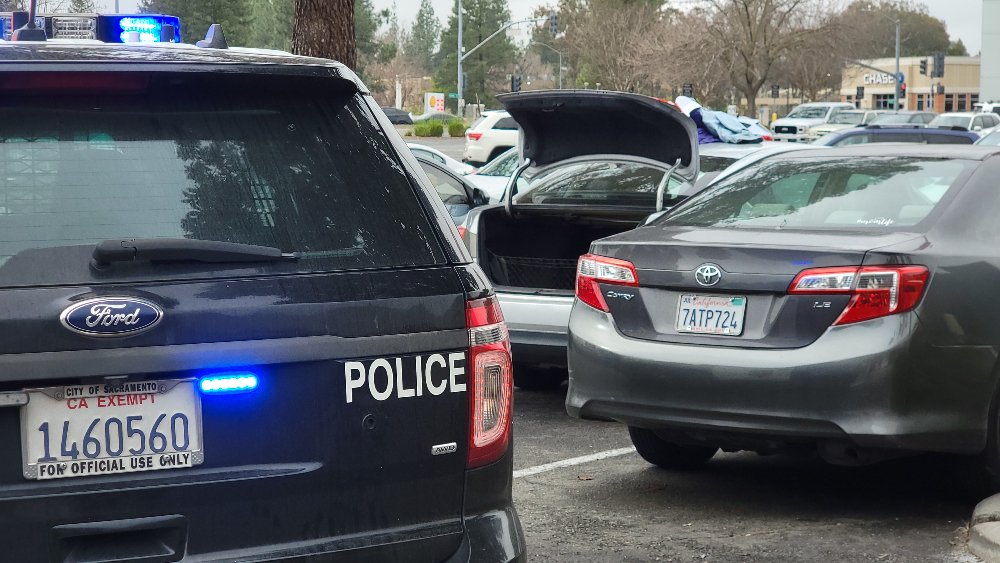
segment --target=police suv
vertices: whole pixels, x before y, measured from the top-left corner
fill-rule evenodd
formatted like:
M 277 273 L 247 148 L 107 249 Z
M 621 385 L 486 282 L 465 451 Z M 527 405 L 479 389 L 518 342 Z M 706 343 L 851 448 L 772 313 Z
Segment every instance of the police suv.
M 100 42 L 95 21 L 93 39 L 47 40 L 55 21 L 7 14 L 11 41 L 0 41 L 0 506 L 2 561 L 120 562 L 320 560 L 355 561 L 523 561 L 524 539 L 511 498 L 511 367 L 507 332 L 491 286 L 467 253 L 446 210 L 404 144 L 357 76 L 338 62 L 229 47 L 218 29 L 199 46 L 175 44 L 175 21 L 127 21 L 118 45 Z

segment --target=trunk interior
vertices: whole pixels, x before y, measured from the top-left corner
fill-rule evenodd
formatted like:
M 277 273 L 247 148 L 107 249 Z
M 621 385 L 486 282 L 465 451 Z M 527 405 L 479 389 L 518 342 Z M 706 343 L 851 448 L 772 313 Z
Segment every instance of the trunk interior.
M 563 212 L 515 212 L 514 217 L 508 216 L 504 208 L 498 207 L 484 212 L 480 220 L 479 239 L 480 263 L 490 279 L 496 286 L 554 290 L 570 293 L 574 291 L 576 268 L 578 257 L 588 252 L 592 241 L 633 229 L 639 224 L 639 219 L 606 218 Z

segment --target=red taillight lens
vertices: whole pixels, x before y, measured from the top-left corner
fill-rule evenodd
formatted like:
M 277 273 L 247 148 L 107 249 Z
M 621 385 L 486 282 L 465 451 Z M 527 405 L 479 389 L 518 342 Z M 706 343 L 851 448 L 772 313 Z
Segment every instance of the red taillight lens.
M 576 296 L 583 302 L 590 306 L 605 312 L 610 311 L 600 289 L 599 283 L 632 286 L 638 286 L 638 278 L 634 265 L 628 261 L 589 254 L 585 254 L 579 258 L 576 282 Z
M 459 233 L 461 238 L 464 240 L 466 235 L 467 230 L 466 227 L 459 226 L 457 229 Z
M 774 140 L 773 136 L 769 135 L 763 135 L 762 138 L 762 140 L 767 141 L 774 141 Z
M 470 340 L 469 367 L 470 422 L 467 467 L 478 467 L 492 462 L 503 456 L 510 443 L 512 407 L 512 370 L 509 339 L 501 310 L 495 296 L 466 302 L 466 319 Z
M 468 132 L 467 134 L 467 138 L 471 141 L 478 141 L 482 137 L 482 133 L 480 132 Z
M 839 325 L 849 324 L 882 317 L 907 311 L 916 306 L 923 294 L 929 275 L 928 269 L 923 266 L 866 266 L 864 267 L 821 268 L 802 271 L 793 281 L 788 292 L 792 294 L 848 294 L 852 296 L 844 310 L 834 324 Z

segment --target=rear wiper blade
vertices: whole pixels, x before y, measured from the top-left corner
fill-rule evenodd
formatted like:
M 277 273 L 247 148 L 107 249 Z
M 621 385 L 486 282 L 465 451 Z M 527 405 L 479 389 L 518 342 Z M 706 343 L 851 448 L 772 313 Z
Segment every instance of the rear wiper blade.
M 188 261 L 218 263 L 245 262 L 267 262 L 297 260 L 298 256 L 292 253 L 284 253 L 278 248 L 227 242 L 193 239 L 167 238 L 155 238 L 151 239 L 120 239 L 106 240 L 98 243 L 93 252 L 93 258 L 98 266 L 106 266 L 114 262 L 146 261 L 151 262 L 179 262 Z

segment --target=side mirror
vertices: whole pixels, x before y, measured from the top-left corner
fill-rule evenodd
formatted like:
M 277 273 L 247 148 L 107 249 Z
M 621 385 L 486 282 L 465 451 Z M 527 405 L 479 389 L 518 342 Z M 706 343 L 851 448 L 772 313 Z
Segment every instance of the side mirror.
M 477 187 L 473 187 L 472 206 L 475 207 L 486 205 L 490 203 L 490 196 L 485 192 L 481 189 Z
M 981 126 L 974 126 L 972 130 L 977 132 L 982 130 L 984 128 Z

